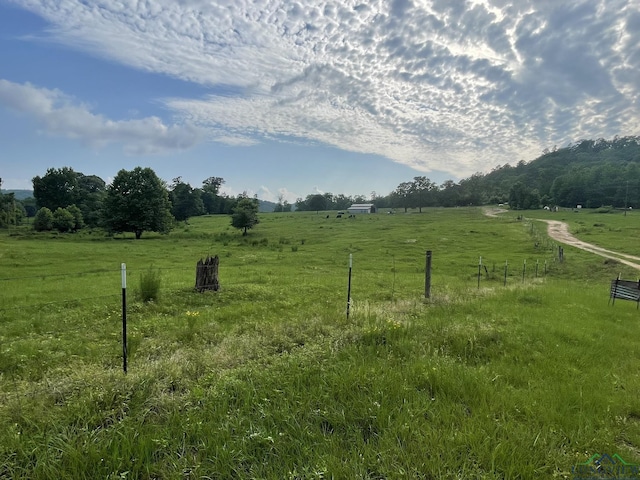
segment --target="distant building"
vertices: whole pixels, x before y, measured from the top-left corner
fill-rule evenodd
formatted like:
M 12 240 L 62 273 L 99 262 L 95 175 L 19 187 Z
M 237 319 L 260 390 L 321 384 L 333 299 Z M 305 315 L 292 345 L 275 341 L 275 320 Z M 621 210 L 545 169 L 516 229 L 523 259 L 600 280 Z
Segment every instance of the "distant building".
M 365 214 L 376 213 L 375 205 L 371 203 L 365 204 L 353 204 L 347 209 L 349 214 Z

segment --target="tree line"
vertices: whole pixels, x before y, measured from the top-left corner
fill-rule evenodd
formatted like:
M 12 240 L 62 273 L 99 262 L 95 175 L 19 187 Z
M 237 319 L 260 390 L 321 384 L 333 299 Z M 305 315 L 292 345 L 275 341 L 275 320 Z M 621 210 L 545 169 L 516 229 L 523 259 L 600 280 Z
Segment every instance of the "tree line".
M 400 184 L 387 195 L 370 194 L 352 196 L 328 193 L 307 195 L 290 205 L 281 194 L 275 207 L 275 212 L 300 211 L 345 210 L 354 203 L 373 203 L 377 209 L 414 209 L 507 203 L 512 209 L 532 209 L 547 206 L 598 208 L 604 206 L 615 208 L 640 208 L 640 136 L 627 136 L 610 139 L 582 140 L 563 148 L 546 149 L 539 158 L 527 163 L 521 160 L 514 166 L 507 164 L 495 168 L 487 174 L 476 173 L 458 182 L 448 180 L 439 185 L 422 175 Z M 236 210 L 252 208 L 247 225 L 257 221 L 257 199 L 248 199 L 246 193 L 233 198 L 219 192 L 225 180 L 220 177 L 209 177 L 198 187 L 193 187 L 178 177 L 168 186 L 150 169 L 137 168 L 129 172 L 122 170 L 108 187 L 100 177 L 79 173 L 68 167 L 58 169 L 48 169 L 45 175 L 33 178 L 33 198 L 18 201 L 12 193 L 0 194 L 0 228 L 19 224 L 24 217 L 35 217 L 34 228 L 74 231 L 84 227 L 102 227 L 112 232 L 129 231 L 139 234 L 146 230 L 165 231 L 176 221 L 186 221 L 190 217 L 207 214 L 236 214 L 236 225 L 242 223 Z M 138 189 L 150 188 L 143 198 L 127 206 L 125 199 L 132 198 L 135 185 Z M 143 217 L 142 212 L 152 207 L 150 198 L 154 199 L 156 217 Z M 133 223 L 125 220 L 135 211 L 141 218 Z
M 496 204 L 508 205 L 514 209 L 533 209 L 551 206 L 574 208 L 579 205 L 589 208 L 610 207 L 619 209 L 628 208 L 640 208 L 640 136 L 627 136 L 610 139 L 582 140 L 563 148 L 545 149 L 541 156 L 528 163 L 521 160 L 514 166 L 508 164 L 497 167 L 487 174 L 476 173 L 458 182 L 448 180 L 439 185 L 424 176 L 416 176 L 412 180 L 401 183 L 386 196 L 379 196 L 373 191 L 368 199 L 363 196 L 349 197 L 329 193 L 308 195 L 305 199 L 298 199 L 295 205 L 298 210 L 346 209 L 352 203 L 374 203 L 378 210 L 399 208 L 405 211 L 427 207 L 445 207 Z
M 152 169 L 137 167 L 130 171 L 120 170 L 109 186 L 100 177 L 76 172 L 70 166 L 58 169 L 50 168 L 45 175 L 33 177 L 33 199 L 17 200 L 13 193 L 0 194 L 0 227 L 18 225 L 24 217 L 34 217 L 33 226 L 36 231 L 57 230 L 61 232 L 74 232 L 85 227 L 95 228 L 100 227 L 111 233 L 131 232 L 139 239 L 145 231 L 168 233 L 178 221 L 187 221 L 190 217 L 207 214 L 231 214 L 233 226 L 242 230 L 244 234 L 258 222 L 258 200 L 243 194 L 233 197 L 220 193 L 220 187 L 225 183 L 222 177 L 210 177 L 203 181 L 201 188 L 195 188 L 178 177 L 169 185 L 159 178 Z

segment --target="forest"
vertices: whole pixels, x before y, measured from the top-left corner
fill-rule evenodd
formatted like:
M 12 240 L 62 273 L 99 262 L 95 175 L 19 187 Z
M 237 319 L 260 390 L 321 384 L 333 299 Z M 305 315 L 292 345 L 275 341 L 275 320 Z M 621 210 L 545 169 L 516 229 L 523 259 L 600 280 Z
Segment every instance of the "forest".
M 360 197 L 358 201 L 371 201 L 379 209 L 389 208 L 416 209 L 438 206 L 445 207 L 496 204 L 507 204 L 513 209 L 533 209 L 551 206 L 575 208 L 578 204 L 590 209 L 607 206 L 615 208 L 636 208 L 640 206 L 640 136 L 626 136 L 611 139 L 583 140 L 563 148 L 546 149 L 541 156 L 530 162 L 519 161 L 515 166 L 508 164 L 497 167 L 487 174 L 476 173 L 458 183 L 449 180 L 438 186 L 425 176 L 417 176 L 410 180 L 402 183 L 392 192 L 385 196 L 372 195 L 367 199 Z M 343 195 L 324 194 L 324 209 L 346 209 L 350 200 Z M 300 199 L 295 206 L 297 210 L 318 210 L 318 205 L 323 205 L 320 195 L 308 195 L 305 200 Z
M 311 194 L 291 204 L 281 197 L 274 203 L 253 200 L 261 205 L 260 211 L 311 211 L 347 209 L 352 203 L 373 203 L 377 209 L 400 209 L 405 211 L 430 207 L 476 206 L 490 204 L 502 204 L 516 210 L 559 206 L 572 209 L 579 205 L 589 208 L 609 207 L 613 209 L 640 208 L 640 136 L 624 136 L 611 139 L 583 140 L 562 148 L 545 149 L 541 156 L 529 162 L 522 160 L 515 165 L 507 164 L 495 168 L 489 173 L 476 173 L 458 182 L 450 180 L 437 184 L 425 176 L 417 176 L 400 184 L 387 195 L 376 194 L 351 196 L 340 193 Z M 55 216 L 57 211 L 57 223 L 62 231 L 73 231 L 83 227 L 104 227 L 109 217 L 105 202 L 110 188 L 100 177 L 76 172 L 68 166 L 58 169 L 49 168 L 44 175 L 33 178 L 33 198 L 18 199 L 13 192 L 0 193 L 0 227 L 5 228 L 19 224 L 27 217 L 35 217 L 44 207 Z M 204 180 L 201 186 L 194 187 L 177 176 L 170 185 L 160 180 L 159 187 L 166 192 L 168 213 L 173 221 L 186 221 L 191 217 L 209 214 L 232 214 L 239 201 L 248 196 L 243 193 L 236 198 L 220 193 L 224 178 L 212 176 Z

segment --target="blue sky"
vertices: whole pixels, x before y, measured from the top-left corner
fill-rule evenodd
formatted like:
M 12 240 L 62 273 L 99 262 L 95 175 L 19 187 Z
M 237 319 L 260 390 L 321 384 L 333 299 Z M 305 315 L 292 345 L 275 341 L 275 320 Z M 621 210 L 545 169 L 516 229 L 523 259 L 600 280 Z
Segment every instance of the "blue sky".
M 583 139 L 640 134 L 640 4 L 634 0 L 533 1 L 473 0 L 250 0 L 182 1 L 0 0 L 0 176 L 6 189 L 31 188 L 31 178 L 62 166 L 109 181 L 121 168 L 150 167 L 167 182 L 178 176 L 195 187 L 211 175 L 224 177 L 227 194 L 247 192 L 272 201 L 280 195 L 290 201 L 318 191 L 351 194 L 389 193 L 400 183 L 422 174 L 439 183 L 538 157 L 544 148 L 562 147 Z

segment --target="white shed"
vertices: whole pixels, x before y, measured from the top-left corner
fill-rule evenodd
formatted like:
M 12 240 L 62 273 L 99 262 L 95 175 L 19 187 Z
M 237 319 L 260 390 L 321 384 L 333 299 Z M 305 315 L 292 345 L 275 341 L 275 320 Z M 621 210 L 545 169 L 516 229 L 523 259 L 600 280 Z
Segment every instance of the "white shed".
M 347 209 L 350 214 L 360 214 L 365 213 L 363 214 L 375 213 L 376 211 L 375 205 L 371 203 L 367 203 L 365 204 L 353 204 Z

